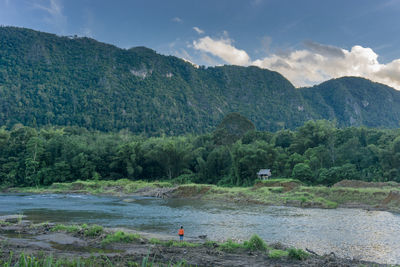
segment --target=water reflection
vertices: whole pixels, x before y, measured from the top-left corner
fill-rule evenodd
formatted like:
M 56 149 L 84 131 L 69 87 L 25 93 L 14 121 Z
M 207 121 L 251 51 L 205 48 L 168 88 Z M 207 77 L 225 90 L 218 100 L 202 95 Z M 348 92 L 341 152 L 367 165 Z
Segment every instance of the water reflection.
M 337 255 L 344 257 L 376 261 L 383 263 L 400 263 L 400 243 L 397 236 L 400 231 L 400 216 L 392 213 L 377 211 L 366 211 L 354 209 L 338 209 L 334 210 L 312 209 L 304 209 L 289 207 L 279 207 L 193 200 L 141 198 L 135 198 L 127 203 L 124 199 L 113 197 L 100 197 L 85 195 L 66 195 L 60 194 L 38 195 L 22 195 L 0 195 L 0 214 L 10 214 L 21 213 L 27 215 L 30 220 L 38 221 L 88 223 L 95 223 L 107 226 L 117 226 L 128 227 L 151 232 L 176 235 L 176 230 L 179 225 L 184 225 L 186 232 L 189 236 L 195 236 L 207 234 L 210 239 L 217 240 L 225 240 L 229 238 L 240 240 L 248 239 L 253 233 L 257 234 L 269 242 L 280 242 L 289 246 L 308 248 L 320 254 L 333 252 Z

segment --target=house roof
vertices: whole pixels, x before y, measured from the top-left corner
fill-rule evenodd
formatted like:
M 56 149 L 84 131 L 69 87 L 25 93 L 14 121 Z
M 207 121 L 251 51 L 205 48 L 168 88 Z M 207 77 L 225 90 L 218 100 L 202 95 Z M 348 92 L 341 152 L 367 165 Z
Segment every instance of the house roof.
M 271 173 L 270 169 L 260 169 L 260 171 L 256 174 L 261 175 L 270 175 Z

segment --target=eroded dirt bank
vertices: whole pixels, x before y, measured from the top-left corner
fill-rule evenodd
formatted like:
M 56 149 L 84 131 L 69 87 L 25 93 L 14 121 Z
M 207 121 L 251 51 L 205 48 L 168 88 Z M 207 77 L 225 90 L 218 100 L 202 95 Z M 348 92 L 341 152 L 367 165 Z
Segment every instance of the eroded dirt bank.
M 144 258 L 148 258 L 156 266 L 163 264 L 171 264 L 186 262 L 188 266 L 310 266 L 385 266 L 374 263 L 355 260 L 338 258 L 333 254 L 320 256 L 311 254 L 305 259 L 301 260 L 285 255 L 272 257 L 274 251 L 285 251 L 286 248 L 279 244 L 270 244 L 266 249 L 254 251 L 238 248 L 227 251 L 221 244 L 199 239 L 188 240 L 185 244 L 174 242 L 178 238 L 167 236 L 157 236 L 147 233 L 140 233 L 126 229 L 103 229 L 97 232 L 89 230 L 90 236 L 85 227 L 75 229 L 71 227 L 63 229 L 55 225 L 46 223 L 40 224 L 33 224 L 18 216 L 0 217 L 0 264 L 10 260 L 10 252 L 14 253 L 13 262 L 17 261 L 20 254 L 40 256 L 52 254 L 54 258 L 64 258 L 68 259 L 79 258 L 92 258 L 101 260 L 104 266 L 139 266 Z M 122 230 L 128 235 L 136 236 L 128 242 L 122 240 L 111 242 L 103 242 L 107 237 Z

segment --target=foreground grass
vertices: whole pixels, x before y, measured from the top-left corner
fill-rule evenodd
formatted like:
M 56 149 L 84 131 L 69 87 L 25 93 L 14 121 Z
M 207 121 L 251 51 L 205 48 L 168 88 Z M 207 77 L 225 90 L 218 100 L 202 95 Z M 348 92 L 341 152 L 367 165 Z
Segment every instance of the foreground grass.
M 108 257 L 103 255 L 99 256 L 94 256 L 87 258 L 82 257 L 72 258 L 55 258 L 51 255 L 40 254 L 35 256 L 30 254 L 20 253 L 19 255 L 15 255 L 11 251 L 7 260 L 0 260 L 0 266 L 7 267 L 16 267 L 14 266 L 23 267 L 59 267 L 66 266 L 71 267 L 94 266 L 114 267 L 115 266 L 150 267 L 156 266 L 158 267 L 162 266 L 169 267 L 187 267 L 191 266 L 184 261 L 180 261 L 176 263 L 170 262 L 166 264 L 156 262 L 148 256 L 144 257 L 140 262 L 135 261 L 113 262 Z
M 174 196 L 177 197 L 189 198 L 193 197 L 211 200 L 221 200 L 225 201 L 249 203 L 273 205 L 280 205 L 304 207 L 335 208 L 339 206 L 354 205 L 375 207 L 400 212 L 400 199 L 390 203 L 386 203 L 385 200 L 392 191 L 400 193 L 398 185 L 388 185 L 387 187 L 379 188 L 328 187 L 322 186 L 304 186 L 300 181 L 293 179 L 271 179 L 266 181 L 258 181 L 253 187 L 223 187 L 214 185 L 196 184 L 183 184 L 175 187 Z M 134 181 L 126 179 L 112 181 L 77 181 L 70 183 L 56 183 L 47 187 L 14 188 L 10 190 L 15 192 L 36 193 L 83 193 L 99 195 L 105 194 L 110 195 L 133 194 L 141 189 L 148 188 L 171 188 L 175 186 L 169 182 L 156 182 Z
M 170 262 L 166 264 L 157 262 L 148 256 L 144 257 L 140 262 L 132 261 L 128 258 L 120 257 L 109 259 L 106 255 L 92 256 L 88 258 L 81 257 L 57 258 L 52 255 L 41 252 L 34 254 L 26 254 L 23 252 L 18 255 L 12 252 L 3 252 L 0 248 L 0 266 L 9 267 L 13 266 L 34 267 L 44 266 L 48 267 L 59 266 L 70 266 L 74 267 L 83 266 L 143 266 L 147 267 L 156 266 L 190 266 L 183 259 L 176 263 Z M 142 240 L 141 244 L 153 244 L 158 246 L 186 248 L 195 248 L 205 247 L 230 253 L 243 253 L 247 254 L 247 251 L 257 251 L 266 255 L 272 259 L 287 258 L 293 260 L 304 260 L 308 258 L 309 254 L 300 249 L 296 249 L 292 248 L 285 250 L 274 249 L 269 246 L 257 235 L 253 235 L 249 240 L 242 243 L 236 242 L 231 240 L 221 243 L 210 241 L 203 243 L 179 242 L 171 240 L 169 241 L 163 241 L 156 239 Z M 100 237 L 102 245 L 107 246 L 113 243 L 126 243 L 135 242 L 141 238 L 139 235 L 126 233 L 122 231 L 118 231 L 113 233 L 108 233 L 102 230 Z M 90 238 L 96 238 L 98 233 L 99 226 L 95 225 L 90 226 L 86 225 L 60 225 L 53 226 L 52 231 L 64 231 L 70 233 L 82 233 L 82 231 L 90 230 L 90 233 L 95 232 L 96 234 L 84 235 Z

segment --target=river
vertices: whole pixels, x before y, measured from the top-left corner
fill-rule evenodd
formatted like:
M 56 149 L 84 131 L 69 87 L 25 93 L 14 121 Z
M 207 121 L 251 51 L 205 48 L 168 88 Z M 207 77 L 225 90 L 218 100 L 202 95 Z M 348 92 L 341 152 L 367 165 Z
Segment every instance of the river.
M 229 238 L 237 240 L 246 240 L 253 234 L 257 234 L 268 243 L 279 242 L 285 245 L 304 249 L 308 248 L 320 254 L 333 252 L 338 256 L 348 258 L 354 258 L 382 263 L 395 264 L 400 264 L 400 215 L 382 211 L 369 211 L 357 209 L 306 209 L 291 207 L 281 207 L 258 205 L 252 205 L 196 200 L 174 199 L 135 198 L 133 202 L 126 202 L 121 198 L 116 197 L 66 194 L 0 194 L 0 215 L 11 214 L 24 214 L 31 220 L 35 222 L 78 223 L 98 224 L 107 227 L 124 227 L 149 232 L 175 236 L 180 225 L 184 226 L 186 236 L 196 236 L 206 234 L 210 240 L 225 240 Z

